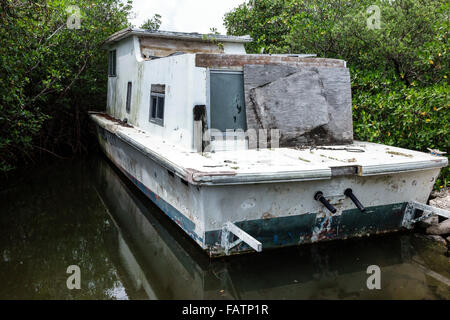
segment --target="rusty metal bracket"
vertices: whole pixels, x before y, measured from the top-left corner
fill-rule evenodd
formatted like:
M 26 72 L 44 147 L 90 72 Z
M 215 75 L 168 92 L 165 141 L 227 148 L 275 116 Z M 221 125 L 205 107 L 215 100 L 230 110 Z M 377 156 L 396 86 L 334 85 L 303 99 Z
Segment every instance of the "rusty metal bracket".
M 224 250 L 226 255 L 229 255 L 229 250 L 242 242 L 246 243 L 248 245 L 256 251 L 261 253 L 262 249 L 262 244 L 257 240 L 253 237 L 241 229 L 231 222 L 226 222 L 222 228 L 221 245 Z M 235 241 L 230 243 L 230 234 L 235 235 L 238 239 Z
M 402 225 L 406 228 L 411 229 L 413 225 L 426 219 L 434 215 L 438 215 L 446 218 L 450 218 L 450 211 L 434 207 L 415 201 L 412 201 L 407 204 Z M 417 210 L 422 210 L 423 212 L 422 216 L 418 217 L 419 218 L 414 219 L 416 209 Z

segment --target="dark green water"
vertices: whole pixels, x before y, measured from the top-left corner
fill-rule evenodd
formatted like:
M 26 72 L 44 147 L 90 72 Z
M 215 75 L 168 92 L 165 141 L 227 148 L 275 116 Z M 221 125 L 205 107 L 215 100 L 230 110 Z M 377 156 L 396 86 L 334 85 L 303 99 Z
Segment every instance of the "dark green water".
M 88 161 L 66 162 L 51 165 L 38 171 L 22 173 L 0 186 L 0 299 L 404 299 L 450 299 L 450 265 L 446 247 L 435 244 L 412 234 L 401 234 L 299 247 L 211 261 L 160 211 L 101 157 L 94 157 Z M 69 276 L 66 272 L 69 265 L 78 265 L 81 271 L 81 290 L 69 290 L 65 282 Z M 378 265 L 381 270 L 381 290 L 368 290 L 366 283 L 369 276 L 366 271 L 369 265 Z

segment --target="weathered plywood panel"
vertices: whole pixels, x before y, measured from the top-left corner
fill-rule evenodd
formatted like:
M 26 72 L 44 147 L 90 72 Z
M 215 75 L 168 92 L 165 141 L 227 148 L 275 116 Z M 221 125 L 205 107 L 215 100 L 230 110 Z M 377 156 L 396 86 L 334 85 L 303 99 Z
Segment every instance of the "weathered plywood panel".
M 250 91 L 255 88 L 266 85 L 271 82 L 298 72 L 298 68 L 287 65 L 244 65 L 244 82 L 245 100 L 246 108 L 247 126 L 248 128 L 257 129 L 262 129 L 264 128 L 259 118 L 258 112 L 255 107 L 246 107 L 248 106 L 254 106 L 250 98 Z
M 318 68 L 320 78 L 325 89 L 325 96 L 328 103 L 328 111 L 330 115 L 330 122 L 323 128 L 332 135 L 330 135 L 331 140 L 324 143 L 332 143 L 343 144 L 352 143 L 353 139 L 352 99 L 351 90 L 350 74 L 348 69 L 336 68 Z
M 182 40 L 172 39 L 152 38 L 148 38 L 144 37 L 139 39 L 140 42 L 141 52 L 144 58 L 155 57 L 165 57 L 177 52 L 194 53 L 223 53 L 223 49 L 216 44 L 210 41 L 196 41 Z
M 348 69 L 344 68 L 279 65 L 244 65 L 244 85 L 246 100 L 247 126 L 250 129 L 280 129 L 280 147 L 287 147 L 307 145 L 346 144 L 353 142 L 353 133 L 350 79 Z
M 280 145 L 295 144 L 298 137 L 315 129 L 329 123 L 330 119 L 328 111 L 329 107 L 325 98 L 325 95 L 318 72 L 309 70 L 295 73 L 287 77 L 281 78 L 268 84 L 255 88 L 250 91 L 250 99 L 253 103 L 258 119 L 264 129 L 275 129 L 282 128 L 280 138 Z

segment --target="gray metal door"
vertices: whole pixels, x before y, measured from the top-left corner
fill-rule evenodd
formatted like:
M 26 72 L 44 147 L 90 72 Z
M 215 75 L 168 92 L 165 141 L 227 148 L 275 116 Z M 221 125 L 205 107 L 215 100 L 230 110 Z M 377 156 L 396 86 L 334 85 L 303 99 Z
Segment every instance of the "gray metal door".
M 224 71 L 210 71 L 210 110 L 211 128 L 224 132 L 228 129 L 234 130 L 238 129 L 247 130 L 245 103 L 244 92 L 243 73 L 236 71 Z

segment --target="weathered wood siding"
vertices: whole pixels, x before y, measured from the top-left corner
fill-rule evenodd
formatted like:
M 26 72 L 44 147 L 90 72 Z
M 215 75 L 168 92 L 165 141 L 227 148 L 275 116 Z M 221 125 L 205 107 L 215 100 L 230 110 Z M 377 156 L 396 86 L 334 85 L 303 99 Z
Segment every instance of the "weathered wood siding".
M 272 55 L 256 54 L 247 54 L 243 55 L 239 54 L 212 54 L 205 53 L 196 55 L 196 67 L 223 68 L 229 68 L 242 67 L 247 64 L 258 65 L 276 64 L 281 65 L 285 64 L 296 67 L 308 66 L 325 67 L 346 68 L 346 62 L 342 60 L 322 58 L 310 58 Z
M 151 57 L 165 57 L 177 52 L 194 53 L 222 53 L 224 52 L 223 48 L 218 46 L 217 43 L 213 43 L 212 41 L 195 41 L 171 39 L 144 37 L 139 38 L 142 55 L 144 59 Z

